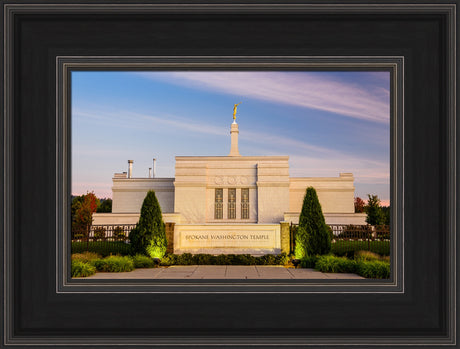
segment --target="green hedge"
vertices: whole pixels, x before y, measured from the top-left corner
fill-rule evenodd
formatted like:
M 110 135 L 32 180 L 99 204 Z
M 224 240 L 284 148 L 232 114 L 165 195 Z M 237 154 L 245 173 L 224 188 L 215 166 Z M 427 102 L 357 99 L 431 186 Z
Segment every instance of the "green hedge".
M 97 254 L 90 252 L 85 252 L 83 253 L 72 254 L 71 258 L 72 260 L 72 267 L 71 271 L 72 277 L 83 277 L 93 275 L 96 271 L 105 272 L 126 272 L 134 270 L 136 268 L 151 268 L 155 267 L 154 262 L 151 258 L 143 255 L 125 256 L 114 255 L 104 258 L 102 258 Z
M 125 255 L 129 255 L 132 253 L 130 244 L 127 244 L 121 241 L 116 242 L 100 241 L 90 241 L 89 243 L 85 241 L 79 242 L 71 242 L 71 249 L 72 253 L 82 253 L 86 251 L 96 253 L 104 257 L 113 254 Z
M 288 256 L 284 253 L 277 255 L 266 255 L 258 257 L 255 257 L 248 254 L 236 255 L 233 254 L 223 255 L 198 254 L 194 255 L 187 253 L 185 253 L 180 255 L 170 254 L 165 255 L 161 260 L 161 265 L 165 266 L 174 265 L 282 265 L 286 264 L 289 260 Z
M 319 257 L 320 256 L 306 256 L 300 259 L 300 267 L 303 268 L 314 268 Z
M 316 262 L 315 269 L 323 272 L 332 273 L 357 273 L 357 263 L 355 260 L 349 259 L 345 257 L 340 257 L 329 255 L 324 256 L 320 256 Z
M 369 250 L 372 252 L 387 256 L 390 255 L 390 241 L 370 241 L 372 242 L 364 241 L 352 241 L 340 240 L 331 244 L 331 253 L 337 256 L 344 256 L 353 257 L 356 251 L 365 250 Z
M 73 253 L 71 256 L 71 260 L 74 261 L 79 261 L 84 263 L 88 263 L 94 260 L 99 259 L 102 257 L 98 254 L 93 252 L 86 252 L 88 251 L 81 253 Z
M 133 258 L 128 256 L 109 256 L 109 257 L 92 261 L 91 264 L 95 266 L 96 270 L 100 272 L 127 272 L 131 271 L 135 269 L 134 265 Z
M 71 265 L 71 273 L 72 277 L 86 277 L 92 275 L 96 273 L 96 268 L 92 265 L 89 263 L 83 262 L 79 260 L 72 260 Z
M 362 261 L 358 262 L 359 269 L 358 270 L 358 274 L 366 278 L 372 278 L 385 279 L 390 277 L 390 265 L 388 262 L 380 261 Z
M 325 256 L 319 256 L 315 264 L 315 269 L 316 269 L 322 272 L 339 273 L 355 273 L 366 278 L 386 279 L 390 277 L 390 263 L 385 261 L 377 260 L 368 260 L 360 258 L 358 260 L 350 259 L 343 257 L 339 257 L 331 255 L 327 255 Z
M 153 259 L 147 256 L 139 254 L 136 254 L 136 255 L 132 257 L 135 269 L 136 268 L 152 268 L 155 266 L 154 263 Z

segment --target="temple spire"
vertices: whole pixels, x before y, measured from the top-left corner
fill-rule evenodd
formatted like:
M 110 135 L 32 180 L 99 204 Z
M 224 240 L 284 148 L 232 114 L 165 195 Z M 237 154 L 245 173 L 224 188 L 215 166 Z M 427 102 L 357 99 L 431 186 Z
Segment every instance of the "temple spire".
M 231 136 L 231 148 L 229 156 L 242 156 L 239 154 L 238 145 L 238 133 L 239 135 L 238 125 L 236 122 L 236 118 L 237 106 L 242 103 L 234 104 L 233 113 L 233 123 L 231 124 L 231 128 L 230 132 Z
M 233 123 L 236 124 L 236 116 L 238 104 L 239 106 L 241 103 L 241 102 L 237 104 L 234 104 L 233 113 Z

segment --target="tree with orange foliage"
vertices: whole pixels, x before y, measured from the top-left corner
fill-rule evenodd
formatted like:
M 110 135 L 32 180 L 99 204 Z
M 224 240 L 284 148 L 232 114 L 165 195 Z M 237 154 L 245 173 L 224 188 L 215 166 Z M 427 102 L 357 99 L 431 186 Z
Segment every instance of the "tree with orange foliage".
M 363 213 L 365 209 L 365 202 L 360 197 L 356 197 L 354 201 L 355 214 L 356 213 Z
M 83 235 L 88 241 L 90 228 L 92 224 L 93 219 L 92 215 L 96 211 L 99 204 L 99 199 L 95 196 L 94 192 L 87 192 L 87 195 L 82 195 L 77 197 L 72 200 L 72 232 L 74 235 L 77 234 Z

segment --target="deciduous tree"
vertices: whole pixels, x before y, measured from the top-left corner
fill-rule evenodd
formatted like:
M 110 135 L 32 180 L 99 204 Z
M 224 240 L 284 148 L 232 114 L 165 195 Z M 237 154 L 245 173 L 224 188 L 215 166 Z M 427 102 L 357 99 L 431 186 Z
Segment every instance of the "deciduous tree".
M 390 225 L 390 206 L 381 206 L 381 210 L 384 217 L 384 219 L 383 224 L 388 225 Z
M 377 195 L 372 195 L 368 194 L 368 201 L 366 207 L 365 205 L 365 210 L 367 214 L 366 221 L 369 224 L 374 226 L 384 224 L 385 219 L 384 215 L 380 206 L 380 200 Z
M 86 194 L 73 198 L 71 212 L 72 210 L 72 230 L 73 234 L 81 234 L 88 238 L 89 236 L 89 231 L 92 224 L 93 219 L 92 215 L 96 211 L 99 201 L 93 192 L 89 192 Z
M 365 208 L 365 202 L 360 197 L 356 197 L 354 200 L 354 203 L 355 213 L 363 213 Z
M 108 213 L 112 212 L 112 199 L 108 198 L 109 199 L 100 199 L 100 204 L 97 209 L 97 212 L 100 213 Z

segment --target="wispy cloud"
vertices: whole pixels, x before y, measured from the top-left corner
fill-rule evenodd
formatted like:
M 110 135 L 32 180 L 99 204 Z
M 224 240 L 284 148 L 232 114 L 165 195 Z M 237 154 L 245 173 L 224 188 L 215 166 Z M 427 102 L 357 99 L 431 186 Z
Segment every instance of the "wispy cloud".
M 338 176 L 339 172 L 353 172 L 356 181 L 363 183 L 389 184 L 389 163 L 372 158 L 350 154 L 334 149 L 322 147 L 279 135 L 244 130 L 239 138 L 251 144 L 247 149 L 260 155 L 290 155 L 290 176 L 304 177 Z M 161 116 L 128 112 L 120 110 L 109 113 L 78 111 L 74 113 L 85 118 L 106 120 L 110 119 L 112 123 L 122 117 L 128 117 L 138 120 L 139 124 L 132 122 L 126 123 L 125 127 L 139 128 L 142 124 L 144 129 L 151 123 L 156 125 L 161 124 L 169 126 L 169 130 L 180 129 L 199 134 L 207 134 L 228 137 L 228 128 L 214 126 L 207 123 L 196 121 L 191 125 L 189 120 L 169 115 L 167 119 Z M 104 186 L 99 182 L 97 187 L 106 192 L 111 179 L 107 179 L 108 183 Z M 87 155 L 91 155 L 91 148 L 84 147 L 75 151 L 81 151 Z M 105 156 L 119 155 L 117 148 L 106 152 Z M 173 174 L 174 164 L 172 158 L 170 165 L 164 170 Z M 294 149 L 294 153 L 284 154 L 281 149 Z M 222 138 L 224 142 L 227 138 Z M 244 156 L 244 151 L 240 150 Z M 301 155 L 306 153 L 310 155 Z
M 138 74 L 151 79 L 167 79 L 168 82 L 207 90 L 216 91 L 255 98 L 262 100 L 326 111 L 353 118 L 385 124 L 389 123 L 389 90 L 381 87 L 362 86 L 342 81 L 330 75 L 321 75 L 313 73 L 293 74 L 286 72 L 191 72 L 143 72 Z
M 168 130 L 173 133 L 178 130 L 184 130 L 198 134 L 204 134 L 228 137 L 229 131 L 228 127 L 213 126 L 208 123 L 196 121 L 192 123 L 187 119 L 171 115 L 165 116 L 156 116 L 149 114 L 134 113 L 127 111 L 101 112 L 95 111 L 91 112 L 85 111 L 75 111 L 74 114 L 78 116 L 83 116 L 90 119 L 98 119 L 104 122 L 108 122 L 115 123 L 122 118 L 128 118 L 133 121 L 127 122 L 122 122 L 123 126 L 127 128 L 146 129 L 150 124 L 156 127 L 160 124 L 169 126 Z M 297 151 L 304 151 L 313 152 L 323 156 L 342 158 L 344 157 L 344 153 L 336 150 L 311 144 L 304 141 L 300 141 L 295 139 L 274 134 L 245 130 L 240 133 L 240 139 L 253 143 L 264 144 L 270 144 L 279 148 L 293 148 Z
M 265 144 L 270 145 L 279 149 L 286 148 L 294 149 L 298 152 L 307 151 L 310 153 L 312 152 L 326 156 L 337 155 L 337 151 L 332 149 L 327 148 L 318 146 L 301 141 L 295 139 L 272 134 L 267 133 L 247 131 L 245 131 L 240 133 L 240 139 L 242 139 L 252 143 Z M 264 152 L 271 151 L 272 154 L 274 150 L 267 147 L 262 151 Z
M 81 118 L 85 118 L 91 121 L 97 121 L 105 125 L 109 125 L 113 127 L 122 127 L 126 129 L 132 129 L 145 130 L 146 128 L 153 127 L 157 130 L 159 126 L 167 126 L 169 131 L 178 129 L 185 130 L 197 133 L 218 135 L 219 136 L 227 135 L 229 131 L 221 127 L 212 126 L 206 123 L 191 123 L 189 119 L 183 118 L 168 114 L 161 113 L 160 115 L 145 114 L 128 111 L 106 111 L 88 111 L 76 110 L 72 112 L 74 116 Z

